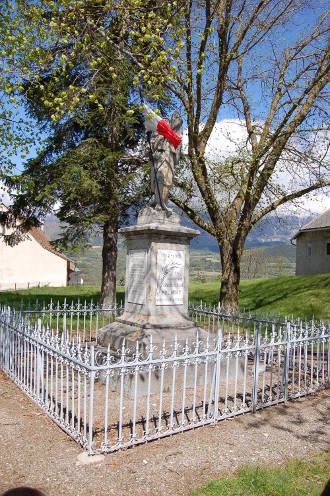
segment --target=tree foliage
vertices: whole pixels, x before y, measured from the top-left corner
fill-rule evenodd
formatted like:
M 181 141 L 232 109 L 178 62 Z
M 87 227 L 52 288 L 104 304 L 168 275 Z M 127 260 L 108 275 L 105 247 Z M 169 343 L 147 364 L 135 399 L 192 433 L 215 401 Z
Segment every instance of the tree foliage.
M 49 108 L 54 122 L 63 119 L 86 100 L 90 100 L 96 103 L 101 113 L 105 111 L 98 95 L 98 81 L 101 73 L 114 84 L 120 84 L 122 63 L 126 64 L 128 59 L 133 63 L 136 85 L 143 84 L 146 95 L 157 100 L 162 94 L 164 81 L 169 79 L 169 75 L 160 76 L 157 69 L 167 61 L 165 50 L 160 49 L 164 46 L 166 34 L 172 25 L 169 20 L 175 19 L 178 10 L 176 2 L 170 3 L 163 1 L 156 2 L 136 0 L 59 0 L 55 1 L 37 0 L 4 1 L 0 37 L 3 77 L 1 84 L 4 91 L 10 96 L 11 102 L 16 104 L 24 100 L 24 82 L 28 81 L 38 89 L 42 103 Z M 56 89 L 59 77 L 71 76 L 73 70 L 77 71 L 79 85 L 73 77 L 69 86 L 59 94 Z M 82 67 L 76 66 L 79 59 L 83 60 Z M 46 72 L 49 76 L 46 84 L 43 76 Z M 84 85 L 80 84 L 82 74 L 84 78 Z
M 143 179 L 143 158 L 128 152 L 135 148 L 141 136 L 141 119 L 134 101 L 132 62 L 130 58 L 122 57 L 110 42 L 98 39 L 93 44 L 82 27 L 77 26 L 73 21 L 86 17 L 90 23 L 94 18 L 101 22 L 99 12 L 91 2 L 78 2 L 76 14 L 72 17 L 72 2 L 59 2 L 55 4 L 43 2 L 16 2 L 21 7 L 25 4 L 25 10 L 13 20 L 12 30 L 25 35 L 20 40 L 21 45 L 8 45 L 8 58 L 16 68 L 16 78 L 11 80 L 11 98 L 18 104 L 24 102 L 30 117 L 37 121 L 48 136 L 47 145 L 35 159 L 28 161 L 21 176 L 7 176 L 7 184 L 12 192 L 14 203 L 11 210 L 15 217 L 24 217 L 24 222 L 20 224 L 20 230 L 26 230 L 57 205 L 59 219 L 66 223 L 62 244 L 81 244 L 94 228 L 102 228 L 104 238 L 103 261 L 102 302 L 111 302 L 115 299 L 117 243 L 117 228 L 125 221 L 131 206 L 139 203 L 145 183 Z M 126 37 L 123 19 L 107 15 L 107 11 L 103 10 L 103 22 L 107 27 L 107 34 L 122 40 Z M 99 49 L 106 51 L 106 57 L 99 60 Z M 13 234 L 13 242 L 17 242 L 17 229 Z M 118 67 L 116 73 L 109 61 Z M 7 72 L 8 82 L 13 75 Z

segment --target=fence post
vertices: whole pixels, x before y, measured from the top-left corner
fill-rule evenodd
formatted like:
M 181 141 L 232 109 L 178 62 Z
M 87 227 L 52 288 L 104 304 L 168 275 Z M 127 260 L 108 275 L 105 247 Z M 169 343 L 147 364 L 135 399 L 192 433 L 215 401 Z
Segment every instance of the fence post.
M 221 359 L 222 337 L 222 331 L 219 327 L 218 331 L 217 342 L 217 352 L 215 376 L 215 387 L 214 408 L 214 421 L 215 423 L 218 419 L 218 413 L 219 395 L 220 381 Z
M 6 332 L 7 312 L 7 308 L 5 305 L 2 310 L 2 327 L 1 350 L 1 364 L 3 369 L 5 370 L 5 352 L 6 348 L 5 346 Z
M 90 352 L 90 362 L 91 366 L 90 377 L 90 391 L 89 414 L 89 431 L 88 450 L 88 454 L 91 455 L 93 454 L 93 416 L 94 394 L 94 390 L 95 372 L 94 368 L 95 364 L 94 349 L 94 345 L 91 345 Z
M 8 359 L 8 371 L 11 377 L 12 372 L 13 362 L 13 338 L 14 332 L 13 334 L 14 324 L 14 310 L 12 310 L 10 317 L 10 328 L 8 328 L 8 346 L 9 350 Z
M 37 386 L 37 398 L 38 402 L 40 400 L 39 395 L 40 397 L 40 377 L 42 368 L 41 367 L 41 360 L 40 343 L 41 323 L 41 319 L 37 319 L 37 342 L 36 351 L 37 355 L 36 364 L 37 369 L 36 372 L 37 378 L 36 376 Z
M 258 386 L 259 370 L 260 356 L 261 334 L 261 323 L 255 331 L 254 340 L 255 351 L 254 356 L 253 374 L 252 381 L 252 403 L 251 405 L 253 413 L 256 413 L 257 402 Z
M 8 305 L 7 312 L 5 323 L 5 336 L 4 355 L 4 359 L 5 369 L 8 374 L 9 372 L 9 327 L 11 315 L 11 310 L 9 306 Z
M 0 365 L 2 369 L 3 367 L 3 334 L 4 314 L 1 307 L 0 308 Z
M 4 306 L 1 310 L 1 329 L 0 327 L 1 335 L 0 345 L 1 347 L 0 351 L 1 363 L 1 369 L 5 369 L 5 336 L 6 316 L 6 307 Z
M 5 305 L 3 308 L 3 319 L 2 323 L 3 323 L 2 333 L 1 348 L 1 352 L 2 356 L 1 363 L 3 369 L 6 370 L 6 347 L 7 321 L 8 309 Z
M 290 348 L 291 330 L 291 326 L 290 322 L 287 322 L 286 328 L 285 339 L 285 345 L 284 366 L 283 371 L 284 393 L 284 401 L 287 402 L 288 398 L 288 389 L 289 377 L 290 355 Z

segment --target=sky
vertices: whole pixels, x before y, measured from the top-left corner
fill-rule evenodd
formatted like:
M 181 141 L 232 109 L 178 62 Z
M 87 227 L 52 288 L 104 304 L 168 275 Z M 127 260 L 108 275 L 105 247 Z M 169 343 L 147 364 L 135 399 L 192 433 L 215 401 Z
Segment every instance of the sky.
M 234 152 L 237 145 L 244 145 L 247 138 L 247 133 L 246 128 L 242 122 L 237 119 L 224 119 L 215 123 L 215 126 L 206 149 L 206 156 L 210 159 L 215 161 L 219 158 L 222 158 Z M 314 215 L 321 213 L 330 208 L 330 187 L 327 192 L 317 192 L 300 200 L 298 209 L 292 206 L 290 208 L 295 215 L 304 217 L 310 215 Z M 277 211 L 278 213 L 284 215 L 288 213 L 288 204 Z M 183 149 L 187 149 L 187 131 L 185 131 L 183 137 Z M 280 178 L 281 183 L 285 184 L 289 178 L 284 172 Z

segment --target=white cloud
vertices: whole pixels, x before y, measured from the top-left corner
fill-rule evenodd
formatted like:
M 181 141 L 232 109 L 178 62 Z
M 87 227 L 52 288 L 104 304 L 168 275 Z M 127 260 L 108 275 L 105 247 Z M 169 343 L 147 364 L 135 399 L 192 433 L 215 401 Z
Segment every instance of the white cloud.
M 244 122 L 238 119 L 224 119 L 216 123 L 206 148 L 206 154 L 207 158 L 213 161 L 220 160 L 240 149 L 248 146 L 247 142 L 248 134 Z M 295 214 L 303 216 L 322 212 L 330 208 L 330 191 L 327 193 L 323 191 L 303 197 L 299 200 L 299 206 L 286 206 L 282 208 L 282 213 L 287 213 L 289 207 Z M 284 187 L 292 183 L 292 175 L 283 169 L 276 174 L 277 181 Z M 323 154 L 327 145 L 327 141 L 321 133 L 320 140 L 316 142 L 314 146 L 319 154 Z M 184 130 L 183 137 L 183 150 L 187 152 L 188 139 L 187 130 Z
M 238 147 L 246 146 L 247 138 L 248 135 L 244 123 L 238 119 L 224 119 L 216 123 L 207 145 L 206 150 L 207 159 L 214 160 L 222 159 L 236 151 Z M 188 138 L 187 130 L 184 130 L 183 137 L 183 148 L 184 152 L 187 152 Z
M 317 213 L 321 213 L 325 211 L 330 208 L 330 191 L 327 195 L 327 193 L 317 193 L 314 197 L 310 198 L 306 197 L 302 199 L 302 203 L 301 208 L 303 209 L 308 213 L 312 214 Z
M 206 149 L 206 156 L 212 160 L 222 159 L 243 147 L 247 147 L 247 142 L 248 134 L 245 125 L 239 119 L 226 119 L 216 123 L 207 146 Z

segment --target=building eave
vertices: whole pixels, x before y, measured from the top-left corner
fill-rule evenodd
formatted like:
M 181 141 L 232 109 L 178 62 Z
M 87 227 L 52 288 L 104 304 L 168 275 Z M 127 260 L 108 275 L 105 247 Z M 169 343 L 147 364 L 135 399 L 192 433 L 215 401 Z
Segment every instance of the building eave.
M 298 236 L 304 233 L 311 232 L 324 231 L 329 230 L 330 232 L 330 226 L 325 226 L 327 227 L 309 228 L 305 229 L 303 228 L 298 231 L 291 239 L 292 240 L 298 239 L 297 238 Z

